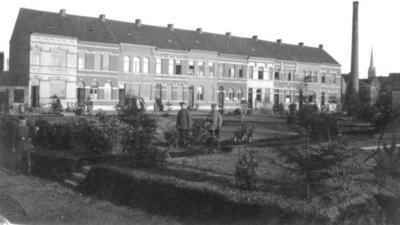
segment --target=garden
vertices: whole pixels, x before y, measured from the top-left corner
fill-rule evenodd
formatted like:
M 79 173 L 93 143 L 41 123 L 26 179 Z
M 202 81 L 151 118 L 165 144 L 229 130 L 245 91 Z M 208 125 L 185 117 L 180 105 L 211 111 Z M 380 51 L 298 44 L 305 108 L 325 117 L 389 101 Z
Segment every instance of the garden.
M 398 191 L 400 187 L 400 149 L 396 147 L 397 140 L 395 136 L 378 151 L 366 151 L 359 148 L 371 136 L 347 134 L 342 133 L 339 125 L 340 115 L 323 113 L 313 106 L 305 106 L 299 110 L 288 113 L 288 117 L 276 116 L 257 118 L 250 116 L 246 119 L 226 115 L 220 141 L 212 140 L 204 125 L 202 116 L 195 117 L 189 138 L 189 145 L 182 148 L 176 144 L 177 134 L 173 128 L 176 119 L 173 115 L 156 117 L 146 113 L 136 97 L 127 97 L 124 105 L 119 106 L 115 116 L 100 112 L 93 116 L 59 117 L 28 117 L 28 125 L 35 150 L 32 155 L 32 174 L 61 181 L 87 164 L 92 166 L 77 187 L 78 191 L 129 206 L 143 208 L 153 213 L 172 214 L 180 217 L 203 218 L 223 218 L 234 221 L 247 221 L 251 217 L 254 223 L 283 224 L 398 224 L 400 220 L 399 214 L 400 198 Z M 1 120 L 1 135 L 3 147 L 9 148 L 12 136 L 15 129 L 16 119 L 7 114 Z M 393 113 L 375 117 L 376 124 L 390 123 Z

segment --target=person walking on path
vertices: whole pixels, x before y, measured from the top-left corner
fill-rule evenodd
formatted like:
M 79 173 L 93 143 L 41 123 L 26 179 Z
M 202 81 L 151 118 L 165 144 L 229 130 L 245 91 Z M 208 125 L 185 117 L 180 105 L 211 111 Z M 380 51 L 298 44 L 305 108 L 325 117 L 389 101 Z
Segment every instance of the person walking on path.
M 217 109 L 217 105 L 214 103 L 212 104 L 211 105 L 211 111 L 206 119 L 209 124 L 208 127 L 208 129 L 213 138 L 219 138 L 220 131 L 222 124 L 222 117 L 220 113 Z
M 31 151 L 33 150 L 33 146 L 29 134 L 29 129 L 26 123 L 26 118 L 23 116 L 19 116 L 19 123 L 16 129 L 16 131 L 13 140 L 13 150 L 12 148 L 13 153 L 17 155 L 17 160 L 16 167 L 22 172 L 27 172 L 29 175 L 31 172 Z
M 186 103 L 182 102 L 180 104 L 181 109 L 178 112 L 176 126 L 177 129 L 179 134 L 178 146 L 181 147 L 186 147 L 188 143 L 189 133 L 189 128 L 190 130 L 192 124 L 191 117 L 189 111 L 186 107 Z

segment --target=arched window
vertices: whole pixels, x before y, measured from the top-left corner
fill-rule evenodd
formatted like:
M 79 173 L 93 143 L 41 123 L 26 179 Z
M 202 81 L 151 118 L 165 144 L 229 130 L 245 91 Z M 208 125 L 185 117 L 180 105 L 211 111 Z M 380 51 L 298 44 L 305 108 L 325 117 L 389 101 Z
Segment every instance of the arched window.
M 229 100 L 233 100 L 234 98 L 234 92 L 232 88 L 229 88 L 228 93 L 228 98 Z
M 112 86 L 110 82 L 106 82 L 108 83 L 105 83 L 104 88 L 104 100 L 111 100 L 112 98 Z
M 137 57 L 133 57 L 132 66 L 132 72 L 137 73 L 141 72 L 140 71 L 140 59 Z
M 124 72 L 129 72 L 129 70 L 130 64 L 129 66 L 130 62 L 130 57 L 128 56 L 124 56 L 124 65 L 123 63 L 124 68 Z
M 204 99 L 204 88 L 201 86 L 200 85 L 197 89 L 197 100 L 203 101 Z
M 143 60 L 143 73 L 148 73 L 149 71 L 149 58 L 145 57 Z
M 99 99 L 98 98 L 98 85 L 97 81 L 94 80 L 91 84 L 90 89 L 90 99 L 95 100 Z
M 241 89 L 238 89 L 236 94 L 237 98 L 237 100 L 240 100 L 238 101 L 242 100 L 243 94 Z

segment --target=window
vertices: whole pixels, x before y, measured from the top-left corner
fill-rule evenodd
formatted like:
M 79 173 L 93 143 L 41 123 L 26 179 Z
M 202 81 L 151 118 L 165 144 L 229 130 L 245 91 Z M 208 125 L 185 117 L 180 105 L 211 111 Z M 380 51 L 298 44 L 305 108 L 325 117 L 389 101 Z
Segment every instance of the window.
M 104 88 L 104 100 L 111 100 L 112 98 L 112 86 L 110 82 L 106 82 L 108 83 L 105 83 Z
M 253 74 L 253 67 L 254 69 L 253 65 L 249 65 L 249 79 L 251 79 Z
M 337 102 L 337 98 L 336 94 L 328 94 L 328 103 L 336 103 Z
M 149 73 L 149 58 L 145 57 L 143 60 L 143 73 Z
M 239 68 L 238 74 L 239 78 L 243 78 L 243 68 L 241 68 L 243 67 Z
M 168 74 L 172 75 L 173 73 L 174 75 L 174 70 L 173 72 L 174 68 L 174 60 L 173 59 L 169 59 L 168 62 Z
M 203 101 L 204 99 L 204 88 L 201 86 L 200 85 L 197 89 L 197 100 L 199 100 Z
M 274 73 L 274 78 L 275 80 L 279 80 L 279 72 L 278 71 Z
M 269 75 L 269 79 L 272 80 L 273 74 L 273 69 L 271 66 L 268 70 Z
M 175 60 L 175 74 L 181 75 L 182 73 L 182 68 L 181 61 L 179 60 Z
M 214 101 L 214 97 L 215 99 L 214 94 L 214 87 L 212 86 L 210 87 L 210 91 L 209 95 L 211 96 L 210 100 L 213 101 Z
M 124 61 L 123 65 L 124 67 L 124 72 L 129 72 L 130 70 L 130 57 L 128 56 L 124 56 Z
M 321 75 L 321 83 L 325 83 L 326 81 L 326 74 L 324 71 Z
M 257 90 L 256 88 L 256 100 L 261 102 L 262 98 L 262 89 L 258 88 Z
M 233 89 L 229 88 L 228 93 L 228 98 L 229 100 L 233 100 L 234 98 L 234 94 Z
M 223 64 L 219 63 L 221 64 L 218 64 L 218 75 L 222 77 L 223 75 L 223 68 L 224 70 Z
M 264 68 L 263 67 L 259 67 L 258 70 L 258 78 L 259 80 L 263 80 L 264 78 Z
M 111 70 L 110 69 L 110 56 L 109 54 L 106 54 L 102 55 L 102 70 L 107 71 Z
M 199 62 L 198 63 L 199 76 L 203 76 L 204 74 L 204 62 L 201 61 Z
M 313 75 L 312 71 L 309 71 L 307 77 L 306 78 L 306 82 L 312 82 L 312 79 Z
M 66 57 L 67 55 L 65 50 L 54 50 L 52 53 L 52 66 L 62 67 L 66 67 Z
M 208 62 L 208 72 L 209 76 L 214 76 L 214 63 L 212 62 Z
M 119 69 L 118 70 L 118 65 L 119 57 L 116 55 L 111 55 L 110 58 L 110 71 L 118 71 Z
M 334 72 L 332 75 L 332 83 L 335 84 L 336 84 L 336 75 Z
M 292 80 L 292 74 L 290 70 L 287 74 L 287 80 L 290 81 Z
M 140 59 L 137 57 L 133 57 L 132 70 L 132 72 L 137 73 L 141 72 L 140 71 Z
M 156 60 L 156 72 L 157 74 L 161 74 L 162 70 L 162 60 L 158 58 Z
M 55 95 L 60 98 L 65 98 L 66 96 L 66 81 L 64 80 L 50 80 L 50 96 L 51 96 Z
M 31 64 L 34 65 L 40 65 L 40 53 L 39 49 L 34 49 L 36 50 L 31 50 Z
M 99 99 L 98 98 L 98 83 L 95 81 L 94 80 L 91 84 L 90 90 L 89 95 L 90 93 L 90 99 L 95 100 Z
M 253 67 L 253 70 L 252 79 L 257 79 L 258 75 L 258 67 Z
M 234 77 L 234 69 L 232 66 L 230 69 L 229 67 L 229 71 L 228 74 L 230 78 L 233 77 Z
M 178 94 L 178 89 L 177 85 L 172 85 L 171 94 L 171 99 L 172 101 L 176 101 L 178 99 L 177 92 Z
M 321 102 L 320 100 L 321 105 L 324 105 L 325 103 L 325 92 L 321 92 Z
M 238 89 L 236 94 L 237 96 L 237 100 L 240 100 L 238 101 L 242 100 L 243 96 L 242 90 L 240 89 Z
M 318 82 L 317 71 L 313 71 L 315 72 L 312 74 L 312 81 L 313 83 L 317 83 Z
M 14 89 L 14 102 L 17 103 L 24 103 L 24 90 L 22 89 Z
M 189 69 L 188 74 L 190 75 L 194 75 L 195 72 L 194 61 L 189 61 Z

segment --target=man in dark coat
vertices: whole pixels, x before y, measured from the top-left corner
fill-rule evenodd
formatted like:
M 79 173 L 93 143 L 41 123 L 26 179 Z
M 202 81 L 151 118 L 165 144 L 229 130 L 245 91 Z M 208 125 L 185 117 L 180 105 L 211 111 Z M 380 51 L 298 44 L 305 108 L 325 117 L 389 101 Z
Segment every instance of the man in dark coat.
M 23 172 L 27 172 L 29 175 L 31 171 L 31 151 L 33 150 L 33 146 L 29 134 L 29 129 L 26 123 L 26 119 L 24 116 L 20 116 L 19 121 L 13 141 L 13 151 L 18 157 L 19 162 L 18 160 L 16 167 Z
M 183 102 L 180 103 L 181 108 L 178 112 L 176 127 L 179 133 L 179 138 L 178 145 L 181 147 L 186 147 L 188 143 L 187 143 L 189 135 L 189 130 L 191 126 L 192 120 L 191 122 L 191 117 L 189 111 L 186 107 L 186 104 Z

